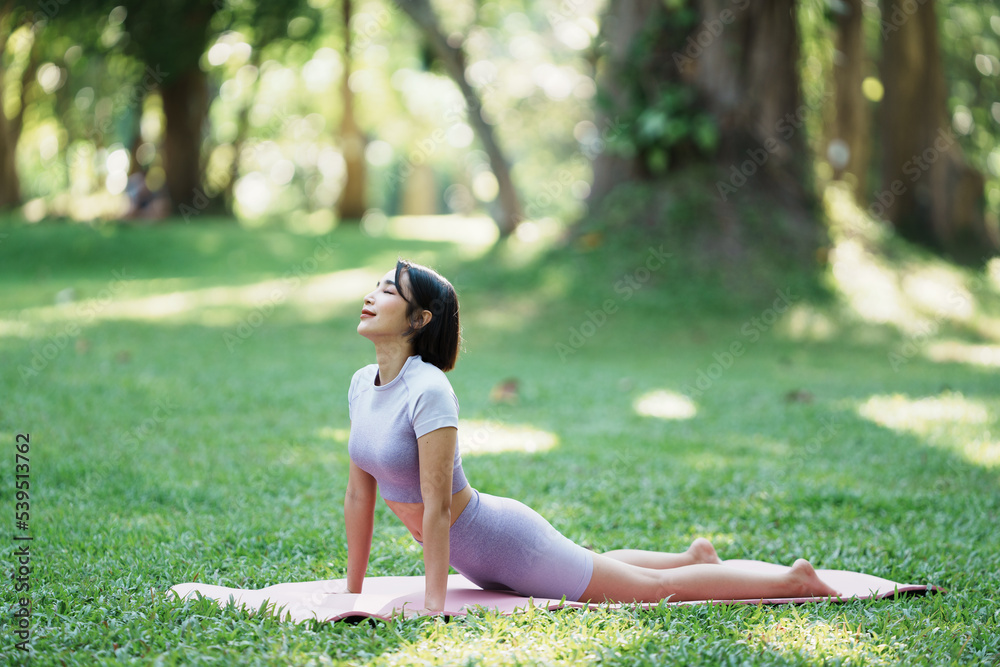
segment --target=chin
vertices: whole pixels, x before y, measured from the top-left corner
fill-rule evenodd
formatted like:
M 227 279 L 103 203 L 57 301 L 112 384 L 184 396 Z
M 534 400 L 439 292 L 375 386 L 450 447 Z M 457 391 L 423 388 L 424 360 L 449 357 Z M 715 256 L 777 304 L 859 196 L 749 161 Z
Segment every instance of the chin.
M 357 333 L 362 336 L 371 340 L 373 333 L 370 329 L 366 322 L 363 321 L 358 324 Z

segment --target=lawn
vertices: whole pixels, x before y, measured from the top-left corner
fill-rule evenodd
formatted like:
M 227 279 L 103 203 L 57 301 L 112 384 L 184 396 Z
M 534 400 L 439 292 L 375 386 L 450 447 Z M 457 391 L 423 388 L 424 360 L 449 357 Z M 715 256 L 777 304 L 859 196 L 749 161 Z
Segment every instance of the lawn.
M 415 238 L 404 233 L 374 238 L 346 225 L 319 237 L 205 221 L 148 228 L 10 224 L 0 227 L 0 432 L 6 495 L 6 574 L 17 583 L 16 549 L 30 545 L 30 591 L 15 594 L 7 585 L 0 662 L 27 665 L 27 655 L 15 647 L 20 597 L 30 598 L 31 665 L 127 662 L 170 664 L 994 664 L 1000 661 L 1000 373 L 1000 276 L 953 269 L 904 247 L 869 256 L 847 237 L 827 271 L 828 298 L 817 299 L 796 288 L 735 307 L 699 306 L 698 290 L 667 266 L 648 269 L 649 248 L 620 253 L 594 243 L 547 254 Z M 346 563 L 342 502 L 347 473 L 347 387 L 354 370 L 374 360 L 370 344 L 354 332 L 362 296 L 399 255 L 432 264 L 452 279 L 461 294 L 465 348 L 450 378 L 461 403 L 465 471 L 475 488 L 526 501 L 570 537 L 597 550 L 625 547 L 682 551 L 696 535 L 711 538 L 722 556 L 788 562 L 802 555 L 819 567 L 857 570 L 903 582 L 942 585 L 947 595 L 794 607 L 710 606 L 548 612 L 353 624 L 291 623 L 202 601 L 177 601 L 164 594 L 173 583 L 196 581 L 245 588 L 343 576 Z M 380 503 L 369 575 L 422 574 L 420 548 Z M 29 531 L 16 529 L 14 485 L 18 471 L 30 480 Z M 18 434 L 30 434 L 30 471 L 14 470 Z M 493 388 L 516 379 L 516 400 L 496 403 Z

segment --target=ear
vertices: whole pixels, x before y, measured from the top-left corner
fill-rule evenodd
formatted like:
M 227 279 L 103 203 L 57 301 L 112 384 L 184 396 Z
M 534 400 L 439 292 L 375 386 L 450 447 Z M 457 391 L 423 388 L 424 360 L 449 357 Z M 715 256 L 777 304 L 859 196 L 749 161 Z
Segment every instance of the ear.
M 413 327 L 418 330 L 424 328 L 431 320 L 433 316 L 431 311 L 425 309 L 419 314 L 414 313 L 412 320 Z

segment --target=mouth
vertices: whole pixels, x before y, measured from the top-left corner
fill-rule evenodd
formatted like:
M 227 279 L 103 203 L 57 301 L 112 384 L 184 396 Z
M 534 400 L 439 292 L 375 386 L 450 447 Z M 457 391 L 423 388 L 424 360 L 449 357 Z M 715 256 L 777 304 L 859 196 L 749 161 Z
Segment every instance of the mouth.
M 366 308 L 361 311 L 361 313 L 360 318 L 363 319 L 376 316 L 374 312 Z

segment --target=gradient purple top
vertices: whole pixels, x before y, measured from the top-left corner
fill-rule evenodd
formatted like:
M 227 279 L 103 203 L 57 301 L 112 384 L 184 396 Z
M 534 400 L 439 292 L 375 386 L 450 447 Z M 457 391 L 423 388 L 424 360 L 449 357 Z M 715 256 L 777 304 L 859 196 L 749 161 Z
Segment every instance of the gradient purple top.
M 375 384 L 379 365 L 372 364 L 359 369 L 352 378 L 348 396 L 351 427 L 348 449 L 352 461 L 375 478 L 384 499 L 399 502 L 422 503 L 417 439 L 439 428 L 458 426 L 459 403 L 449 382 L 443 371 L 416 355 L 408 358 L 397 376 L 391 382 L 380 386 Z M 461 457 L 456 444 L 452 485 L 452 494 L 468 485 L 461 464 Z

